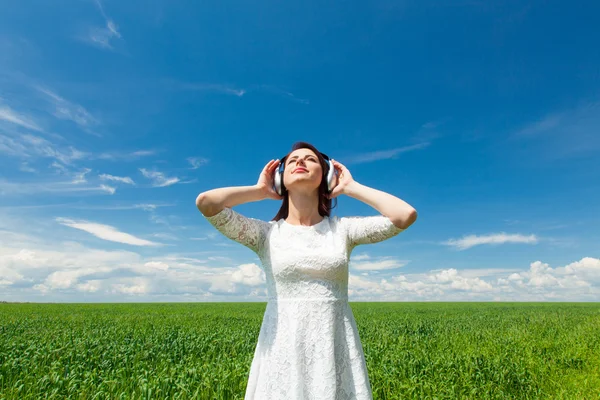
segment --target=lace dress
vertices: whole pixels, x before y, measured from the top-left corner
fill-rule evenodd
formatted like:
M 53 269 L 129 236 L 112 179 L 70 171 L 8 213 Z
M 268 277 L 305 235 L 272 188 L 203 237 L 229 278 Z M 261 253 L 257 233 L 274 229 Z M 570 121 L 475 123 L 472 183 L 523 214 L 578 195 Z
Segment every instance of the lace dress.
M 282 219 L 278 221 L 265 221 L 247 217 L 227 207 L 215 215 L 205 218 L 225 236 L 253 250 L 260 258 L 265 275 L 268 299 L 246 387 L 245 400 L 362 400 L 373 399 L 364 354 L 353 313 L 348 303 L 348 260 L 354 247 L 361 244 L 376 243 L 395 236 L 403 230 L 395 226 L 390 219 L 382 215 L 362 217 L 326 217 L 314 226 L 301 226 L 290 224 Z

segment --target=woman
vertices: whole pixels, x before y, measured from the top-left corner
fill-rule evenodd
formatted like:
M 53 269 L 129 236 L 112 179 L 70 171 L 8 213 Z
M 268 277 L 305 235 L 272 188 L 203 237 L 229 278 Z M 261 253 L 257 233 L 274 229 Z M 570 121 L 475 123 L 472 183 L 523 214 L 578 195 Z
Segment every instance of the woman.
M 272 160 L 264 167 L 256 185 L 214 189 L 200 194 L 196 200 L 196 205 L 208 221 L 224 235 L 253 250 L 260 258 L 267 282 L 268 301 L 249 374 L 245 400 L 373 399 L 363 351 L 354 317 L 348 302 L 348 261 L 354 247 L 361 244 L 374 243 L 393 237 L 410 226 L 418 217 L 415 209 L 399 198 L 356 182 L 344 164 L 329 159 L 308 142 L 296 142 L 290 153 L 280 160 Z M 372 206 L 383 215 L 363 217 L 330 217 L 331 201 L 343 193 Z M 246 217 L 232 210 L 235 205 L 265 199 L 284 200 L 274 220 L 266 221 Z M 334 167 L 334 180 L 326 180 L 330 165 Z

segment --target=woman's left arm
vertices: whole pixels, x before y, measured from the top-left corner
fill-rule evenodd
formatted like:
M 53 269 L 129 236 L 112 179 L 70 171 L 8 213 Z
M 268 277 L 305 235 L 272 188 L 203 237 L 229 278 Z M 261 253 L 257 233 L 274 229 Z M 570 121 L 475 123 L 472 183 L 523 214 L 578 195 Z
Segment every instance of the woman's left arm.
M 338 176 L 338 182 L 331 194 L 329 198 L 334 198 L 340 194 L 344 194 L 361 201 L 369 205 L 391 220 L 394 225 L 402 229 L 406 229 L 416 221 L 417 217 L 417 211 L 409 204 L 397 197 L 385 192 L 366 186 L 355 181 L 352 177 L 348 169 L 342 164 L 332 159 L 335 168 L 340 172 Z

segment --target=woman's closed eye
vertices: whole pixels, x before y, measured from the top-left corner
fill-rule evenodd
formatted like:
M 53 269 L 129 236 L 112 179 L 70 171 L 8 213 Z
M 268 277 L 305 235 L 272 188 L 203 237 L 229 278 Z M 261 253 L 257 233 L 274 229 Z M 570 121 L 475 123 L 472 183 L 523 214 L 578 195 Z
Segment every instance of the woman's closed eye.
M 311 156 L 308 160 L 315 162 L 318 161 L 312 157 Z M 288 165 L 296 161 L 297 160 L 293 159 L 289 161 L 288 164 Z

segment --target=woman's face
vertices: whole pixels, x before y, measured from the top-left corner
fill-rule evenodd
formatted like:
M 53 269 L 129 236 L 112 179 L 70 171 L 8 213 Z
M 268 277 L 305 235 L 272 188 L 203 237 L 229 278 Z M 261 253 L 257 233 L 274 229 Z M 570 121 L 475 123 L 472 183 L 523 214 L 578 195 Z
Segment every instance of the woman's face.
M 284 183 L 288 191 L 299 190 L 310 192 L 318 188 L 321 183 L 323 171 L 317 155 L 311 150 L 307 148 L 294 150 L 285 160 L 284 173 Z

